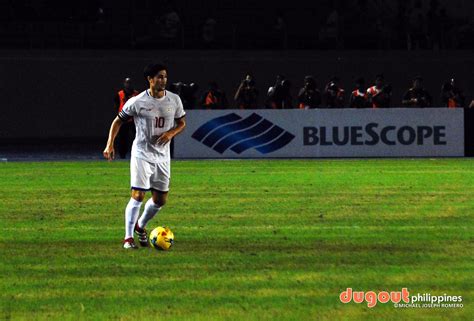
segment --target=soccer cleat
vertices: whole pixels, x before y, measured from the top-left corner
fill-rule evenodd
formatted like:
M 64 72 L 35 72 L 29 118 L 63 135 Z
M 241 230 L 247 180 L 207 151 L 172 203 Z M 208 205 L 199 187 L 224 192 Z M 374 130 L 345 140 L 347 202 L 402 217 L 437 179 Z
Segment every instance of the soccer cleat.
M 137 245 L 134 243 L 134 239 L 132 238 L 128 238 L 123 241 L 123 248 L 126 249 L 138 249 Z
M 147 232 L 145 228 L 139 228 L 138 223 L 135 226 L 134 230 L 138 237 L 139 242 L 142 247 L 147 247 L 149 246 Z

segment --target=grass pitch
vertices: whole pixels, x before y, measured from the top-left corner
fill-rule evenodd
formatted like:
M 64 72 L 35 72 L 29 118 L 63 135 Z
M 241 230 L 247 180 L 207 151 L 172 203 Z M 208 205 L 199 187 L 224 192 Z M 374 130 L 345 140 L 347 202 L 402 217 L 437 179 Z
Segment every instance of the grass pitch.
M 474 161 L 467 159 L 417 160 L 354 160 L 190 161 L 174 161 L 172 167 L 172 186 L 168 205 L 148 226 L 169 225 L 175 233 L 176 242 L 172 251 L 166 253 L 144 248 L 134 252 L 121 249 L 124 225 L 123 212 L 129 197 L 129 171 L 127 162 L 0 163 L 0 319 L 18 320 L 342 320 L 471 320 L 474 314 L 473 289 L 473 265 Z M 455 309 L 437 308 L 396 308 L 391 304 L 379 304 L 371 309 L 365 304 L 341 304 L 339 294 L 348 287 L 363 291 L 395 291 L 407 286 L 411 294 L 421 293 L 462 295 L 464 307 Z

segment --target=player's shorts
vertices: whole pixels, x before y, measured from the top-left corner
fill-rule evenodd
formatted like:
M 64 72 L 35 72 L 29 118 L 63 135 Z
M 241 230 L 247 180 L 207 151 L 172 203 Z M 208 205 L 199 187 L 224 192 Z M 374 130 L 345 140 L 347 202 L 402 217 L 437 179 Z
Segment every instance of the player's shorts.
M 151 190 L 149 189 L 164 192 L 169 192 L 170 172 L 170 162 L 156 163 L 151 163 L 147 161 L 140 158 L 131 157 L 130 165 L 131 181 L 131 188 L 133 189 L 146 191 Z

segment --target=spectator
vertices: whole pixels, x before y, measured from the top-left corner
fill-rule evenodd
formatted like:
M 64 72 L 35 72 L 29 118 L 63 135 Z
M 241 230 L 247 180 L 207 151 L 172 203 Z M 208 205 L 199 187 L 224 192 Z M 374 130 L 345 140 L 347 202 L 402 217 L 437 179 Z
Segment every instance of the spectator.
M 103 1 L 99 0 L 93 0 L 85 3 L 86 9 L 86 13 L 84 18 L 85 18 L 89 21 L 97 23 L 104 23 L 106 20 L 105 14 L 104 5 Z
M 143 34 L 137 34 L 137 37 L 132 41 L 132 45 L 142 48 L 176 48 L 182 45 L 181 38 L 182 40 L 182 29 L 181 20 L 175 8 L 172 0 L 168 0 L 164 2 L 151 2 L 150 12 L 155 12 L 159 15 L 148 15 L 149 21 L 140 21 L 143 23 L 146 30 Z
M 205 20 L 205 21 L 202 27 L 201 39 L 203 48 L 208 49 L 213 49 L 217 47 L 216 30 L 216 25 L 217 23 L 215 19 L 211 17 L 210 17 Z
M 396 40 L 396 47 L 400 48 L 404 48 L 408 49 L 410 45 L 410 36 L 408 28 L 409 15 L 408 11 L 408 7 L 409 3 L 404 0 L 398 0 L 398 8 L 394 25 L 394 32 Z
M 402 105 L 406 107 L 416 107 L 420 108 L 425 107 L 432 107 L 432 100 L 431 96 L 423 87 L 423 79 L 421 76 L 417 76 L 413 81 L 413 86 L 405 94 L 402 101 Z
M 408 50 L 414 50 L 412 49 L 419 50 L 425 46 L 426 34 L 427 33 L 425 29 L 426 25 L 424 17 L 425 16 L 423 11 L 422 4 L 422 0 L 416 0 L 413 7 L 409 13 L 408 26 Z
M 275 96 L 278 98 L 277 103 L 282 106 L 280 107 L 283 109 L 291 109 L 293 108 L 291 92 L 291 86 L 292 86 L 291 82 L 287 79 L 284 79 L 282 83 L 282 89 L 280 93 L 276 93 L 280 95 Z
M 173 2 L 169 1 L 158 11 L 163 13 L 158 19 L 157 25 L 161 26 L 158 31 L 161 38 L 167 40 L 173 40 L 177 39 L 180 32 L 181 26 L 181 20 L 175 8 Z
M 344 89 L 341 88 L 339 84 L 339 78 L 337 77 L 333 77 L 327 85 L 326 85 L 324 93 L 325 103 L 325 107 L 328 108 L 343 108 L 344 106 L 345 96 L 344 98 L 345 93 Z
M 275 84 L 273 86 L 269 87 L 267 93 L 267 97 L 274 95 L 275 90 L 282 85 L 282 83 L 285 78 L 285 76 L 283 75 L 277 75 L 276 78 Z
M 292 108 L 292 99 L 290 91 L 291 87 L 291 84 L 288 79 L 287 81 L 283 75 L 277 75 L 276 81 L 274 86 L 269 87 L 267 100 L 266 107 L 272 109 L 285 109 Z
M 374 86 L 367 89 L 367 100 L 369 107 L 376 108 L 383 108 L 390 107 L 390 103 L 391 99 L 392 89 L 391 85 L 384 85 L 384 75 L 380 74 L 376 76 Z
M 270 46 L 279 49 L 281 48 L 286 49 L 288 45 L 288 34 L 287 21 L 285 18 L 284 14 L 285 10 L 278 9 L 276 15 L 275 23 L 272 29 L 272 40 L 273 44 L 269 44 L 272 45 Z
M 247 74 L 245 78 L 241 82 L 234 96 L 234 100 L 236 101 L 238 108 L 243 109 L 254 109 L 258 108 L 257 103 L 258 105 L 258 96 L 259 94 L 257 89 L 255 86 L 255 82 L 251 74 Z
M 321 94 L 317 86 L 316 80 L 313 76 L 309 75 L 304 78 L 304 87 L 299 90 L 298 97 L 298 109 L 308 109 L 319 108 L 321 104 Z
M 462 91 L 456 86 L 455 81 L 456 80 L 452 79 L 451 80 L 443 84 L 441 91 L 441 100 L 444 107 L 453 108 L 464 107 L 465 99 L 465 98 Z
M 439 0 L 431 0 L 429 9 L 427 15 L 428 38 L 429 44 L 428 48 L 436 50 L 440 49 L 441 45 L 441 36 L 442 32 L 441 27 L 441 21 L 439 11 Z
M 367 100 L 367 94 L 365 84 L 365 80 L 362 78 L 358 78 L 356 81 L 356 87 L 354 91 L 352 91 L 350 98 L 350 107 L 353 108 L 364 108 L 368 107 Z
M 456 48 L 457 40 L 457 33 L 454 27 L 456 25 L 448 15 L 446 8 L 441 8 L 439 12 L 440 26 L 441 36 L 440 34 L 441 49 L 447 49 Z
M 228 106 L 228 102 L 225 93 L 219 90 L 217 83 L 214 81 L 209 82 L 209 87 L 207 91 L 206 90 L 201 99 L 201 106 L 205 109 L 226 109 Z
M 124 159 L 128 153 L 131 149 L 132 142 L 135 135 L 135 127 L 133 119 L 130 119 L 120 127 L 120 129 L 116 139 L 117 148 L 119 153 L 120 158 Z M 132 97 L 138 95 L 139 92 L 134 89 L 131 78 L 126 77 L 124 80 L 122 89 L 116 93 L 114 100 L 115 108 L 118 114 L 122 109 L 126 102 Z
M 342 49 L 344 45 L 343 40 L 341 34 L 343 29 L 342 17 L 340 13 L 341 12 L 339 2 L 333 1 L 331 4 L 330 12 L 326 19 L 325 25 L 323 25 L 319 32 L 319 40 L 324 43 L 328 45 L 332 49 Z

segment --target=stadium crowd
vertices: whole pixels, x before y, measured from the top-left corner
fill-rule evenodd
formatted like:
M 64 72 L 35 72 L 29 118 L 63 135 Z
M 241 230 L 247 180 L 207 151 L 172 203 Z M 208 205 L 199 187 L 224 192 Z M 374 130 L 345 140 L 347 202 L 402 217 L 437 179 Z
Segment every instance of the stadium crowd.
M 309 2 L 302 0 L 278 3 L 272 0 L 232 0 L 228 1 L 216 0 L 197 1 L 191 0 L 98 0 L 74 2 L 74 6 L 68 2 L 56 0 L 6 0 L 0 2 L 0 48 L 59 48 L 150 49 L 154 48 L 187 49 L 386 49 L 417 50 L 472 49 L 474 36 L 473 4 L 469 1 L 459 0 L 400 0 L 392 1 L 370 0 L 326 0 Z
M 321 89 L 314 75 L 304 76 L 302 88 L 293 88 L 292 82 L 283 75 L 277 75 L 275 81 L 264 94 L 264 105 L 259 105 L 259 97 L 260 93 L 257 88 L 255 78 L 250 74 L 246 74 L 243 78 L 229 102 L 225 92 L 220 89 L 216 81 L 210 81 L 207 88 L 200 93 L 198 84 L 194 83 L 175 82 L 169 86 L 169 90 L 181 96 L 185 109 L 257 109 L 261 108 L 272 109 L 304 109 L 327 108 L 379 108 L 402 107 L 419 107 L 474 108 L 474 101 L 467 105 L 463 92 L 454 79 L 449 79 L 440 86 L 439 104 L 433 104 L 433 95 L 425 89 L 423 83 L 423 78 L 419 76 L 414 77 L 411 87 L 407 89 L 399 100 L 392 97 L 392 85 L 386 81 L 384 75 L 379 73 L 368 87 L 363 77 L 355 79 L 352 89 L 347 92 L 343 87 L 338 77 L 332 77 Z

